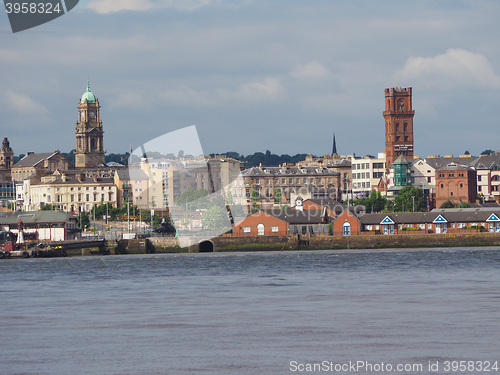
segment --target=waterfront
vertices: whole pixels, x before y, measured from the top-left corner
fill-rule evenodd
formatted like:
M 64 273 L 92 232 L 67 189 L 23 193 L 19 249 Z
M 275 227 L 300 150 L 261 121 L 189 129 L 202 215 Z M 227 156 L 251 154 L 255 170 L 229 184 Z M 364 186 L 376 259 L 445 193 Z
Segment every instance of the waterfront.
M 500 299 L 500 248 L 441 249 L 187 254 L 142 255 L 9 260 L 0 262 L 3 283 L 0 289 L 0 333 L 2 374 L 274 374 L 290 374 L 290 361 L 299 363 L 365 361 L 392 363 L 423 363 L 451 360 L 498 360 L 500 329 L 498 306 Z

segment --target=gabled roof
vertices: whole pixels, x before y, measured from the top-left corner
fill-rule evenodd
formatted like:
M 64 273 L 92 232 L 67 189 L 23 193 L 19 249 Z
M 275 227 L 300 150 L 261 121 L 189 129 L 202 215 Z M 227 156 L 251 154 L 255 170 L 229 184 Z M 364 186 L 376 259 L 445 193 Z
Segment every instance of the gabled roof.
M 474 162 L 469 165 L 477 169 L 492 169 L 495 164 L 500 165 L 500 154 L 496 153 L 492 153 L 494 154 L 487 155 L 483 155 L 477 158 L 475 158 Z
M 441 215 L 438 215 L 433 221 L 433 223 L 445 223 L 449 222 Z
M 448 209 L 435 209 L 430 212 L 436 216 L 441 215 L 449 222 L 486 222 L 489 217 L 493 214 L 500 215 L 500 208 L 491 208 L 486 207 L 482 208 L 470 208 Z
M 56 152 L 48 153 L 31 153 L 24 156 L 23 158 L 13 165 L 13 168 L 24 167 L 34 167 L 45 160 L 47 160 L 56 155 L 60 154 L 57 150 Z
M 274 210 L 263 210 L 262 212 L 279 219 L 290 224 L 323 224 L 327 223 L 326 218 L 323 214 L 322 210 L 306 210 L 302 211 L 294 209 L 278 209 Z
M 391 224 L 389 220 L 391 220 L 396 224 L 420 224 L 432 222 L 435 217 L 428 212 L 416 212 L 414 213 L 379 213 L 367 214 L 360 216 L 360 220 L 362 224 L 367 225 L 377 225 L 381 224 L 385 220 L 389 222 L 386 224 Z M 385 218 L 390 218 L 388 220 Z
M 311 198 L 306 200 L 314 203 L 320 206 L 328 209 L 334 212 L 337 216 L 341 214 L 345 209 L 346 211 L 346 206 L 339 202 L 339 201 L 332 199 Z
M 499 222 L 500 220 L 499 215 L 497 215 L 493 213 L 492 213 L 486 221 L 487 222 Z

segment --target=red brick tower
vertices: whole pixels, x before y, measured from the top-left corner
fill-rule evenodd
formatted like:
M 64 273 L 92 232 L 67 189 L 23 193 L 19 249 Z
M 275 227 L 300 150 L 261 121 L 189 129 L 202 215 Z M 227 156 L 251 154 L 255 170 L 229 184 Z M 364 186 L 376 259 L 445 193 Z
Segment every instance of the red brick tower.
M 383 114 L 385 121 L 386 163 L 388 168 L 400 155 L 404 155 L 409 160 L 413 159 L 414 146 L 413 129 L 413 119 L 415 111 L 412 108 L 412 87 L 402 88 L 398 86 L 395 88 L 385 88 L 385 110 Z

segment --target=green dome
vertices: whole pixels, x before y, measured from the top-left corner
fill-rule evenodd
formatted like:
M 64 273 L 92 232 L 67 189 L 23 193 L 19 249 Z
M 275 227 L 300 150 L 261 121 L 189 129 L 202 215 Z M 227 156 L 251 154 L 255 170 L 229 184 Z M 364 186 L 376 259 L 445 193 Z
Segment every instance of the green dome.
M 86 99 L 88 103 L 96 103 L 96 98 L 92 92 L 90 90 L 90 85 L 88 81 L 87 83 L 87 91 L 83 94 L 81 98 L 81 102 L 84 103 Z

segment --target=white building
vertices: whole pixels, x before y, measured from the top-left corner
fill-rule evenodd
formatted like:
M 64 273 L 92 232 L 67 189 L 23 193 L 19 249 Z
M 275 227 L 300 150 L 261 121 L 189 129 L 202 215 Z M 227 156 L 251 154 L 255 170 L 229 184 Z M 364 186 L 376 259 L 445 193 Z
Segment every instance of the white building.
M 384 176 L 386 168 L 386 160 L 385 153 L 379 153 L 377 158 L 367 156 L 359 158 L 355 157 L 351 157 L 352 179 L 352 193 L 354 199 L 369 195 L 372 190 L 377 190 L 380 180 Z
M 41 182 L 37 183 L 26 180 L 22 184 L 17 184 L 20 190 L 16 192 L 17 206 L 26 211 L 36 211 L 42 209 L 44 205 L 48 204 L 54 206 L 56 210 L 68 212 L 87 212 L 91 210 L 94 205 L 98 205 L 102 203 L 109 203 L 115 208 L 117 204 L 117 189 L 112 177 L 96 174 L 92 175 L 81 173 L 69 175 L 55 171 L 55 174 L 41 178 Z

